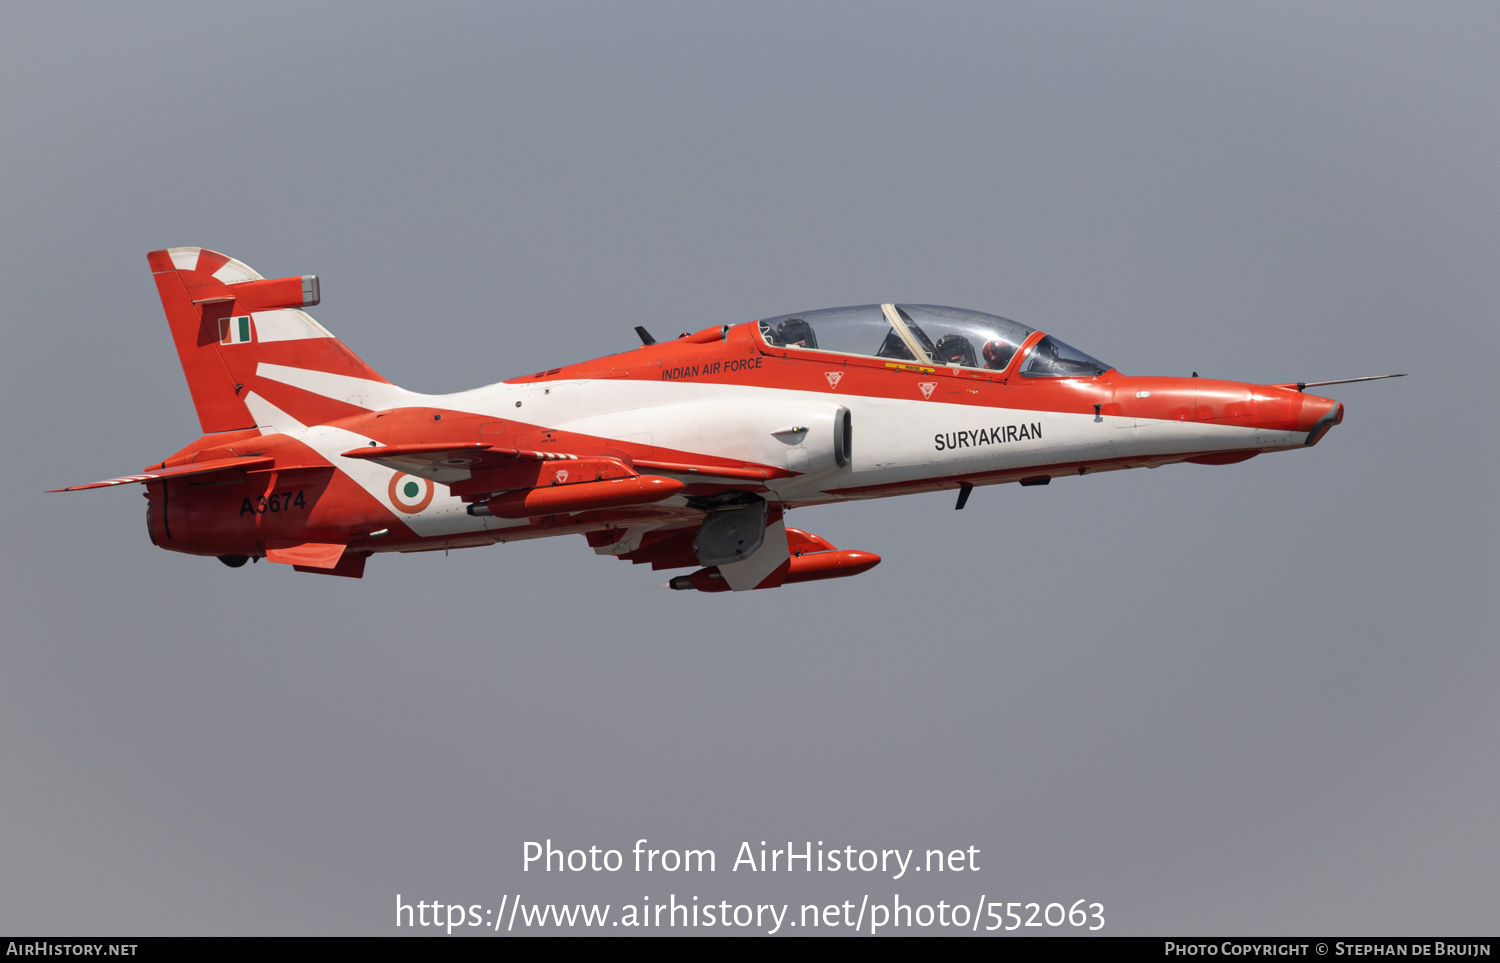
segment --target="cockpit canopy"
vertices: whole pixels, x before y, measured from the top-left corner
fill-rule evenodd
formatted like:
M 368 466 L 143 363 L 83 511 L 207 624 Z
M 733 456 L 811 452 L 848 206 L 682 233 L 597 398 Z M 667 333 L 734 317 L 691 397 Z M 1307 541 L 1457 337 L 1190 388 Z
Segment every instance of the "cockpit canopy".
M 774 317 L 758 322 L 761 335 L 770 346 L 832 352 L 928 364 L 947 365 L 1005 371 L 1035 329 L 1005 318 L 976 311 L 932 305 L 874 304 L 811 311 Z M 1023 377 L 1093 377 L 1107 372 L 1111 367 L 1048 335 L 1032 345 L 1018 371 Z

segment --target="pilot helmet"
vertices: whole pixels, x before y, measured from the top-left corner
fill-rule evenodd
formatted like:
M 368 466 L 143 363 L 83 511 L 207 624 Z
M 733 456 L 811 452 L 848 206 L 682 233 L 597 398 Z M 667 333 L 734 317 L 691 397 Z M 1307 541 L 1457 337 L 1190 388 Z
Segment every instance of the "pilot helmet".
M 801 318 L 789 318 L 779 324 L 776 334 L 778 342 L 789 346 L 817 349 L 817 341 L 811 326 L 808 322 Z
M 971 342 L 964 336 L 954 333 L 950 333 L 942 336 L 937 342 L 934 348 L 935 359 L 940 363 L 947 364 L 958 364 L 970 367 L 977 367 L 975 355 Z
M 1002 370 L 1006 368 L 1015 352 L 1015 347 L 1003 341 L 994 340 L 985 342 L 982 351 L 987 368 L 997 370 Z

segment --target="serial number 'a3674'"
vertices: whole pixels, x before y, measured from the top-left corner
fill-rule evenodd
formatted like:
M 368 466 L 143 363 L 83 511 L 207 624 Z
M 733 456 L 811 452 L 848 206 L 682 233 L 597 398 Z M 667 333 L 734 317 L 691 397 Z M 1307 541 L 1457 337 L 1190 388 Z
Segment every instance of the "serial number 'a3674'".
M 306 508 L 304 491 L 300 490 L 294 492 L 278 492 L 253 500 L 248 497 L 243 499 L 239 514 L 242 516 L 247 513 L 259 514 L 274 513 Z

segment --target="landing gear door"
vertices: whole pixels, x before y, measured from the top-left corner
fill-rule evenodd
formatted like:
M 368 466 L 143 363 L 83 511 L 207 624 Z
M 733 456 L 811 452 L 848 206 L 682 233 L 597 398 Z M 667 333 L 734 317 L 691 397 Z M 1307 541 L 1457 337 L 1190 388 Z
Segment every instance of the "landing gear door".
M 706 517 L 692 546 L 699 562 L 706 566 L 715 566 L 733 591 L 753 590 L 790 558 L 785 526 L 779 512 L 775 521 L 767 525 L 769 507 L 765 500 L 757 497 L 753 503 L 737 508 L 714 512 Z
M 733 591 L 754 590 L 780 567 L 788 562 L 790 556 L 784 520 L 778 518 L 775 522 L 766 527 L 762 543 L 756 551 L 742 561 L 720 565 L 718 569 Z
M 700 564 L 707 566 L 722 565 L 743 561 L 759 550 L 765 538 L 767 528 L 768 506 L 764 499 L 752 495 L 755 501 L 740 507 L 713 512 L 706 516 L 693 542 L 693 550 Z

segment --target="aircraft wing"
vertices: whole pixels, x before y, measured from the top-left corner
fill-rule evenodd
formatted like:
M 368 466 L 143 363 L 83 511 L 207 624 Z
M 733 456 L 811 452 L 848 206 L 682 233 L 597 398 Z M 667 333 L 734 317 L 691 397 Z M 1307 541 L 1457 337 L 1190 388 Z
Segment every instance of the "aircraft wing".
M 490 492 L 531 487 L 540 483 L 541 475 L 556 469 L 565 477 L 570 471 L 579 478 L 590 472 L 605 477 L 631 476 L 642 470 L 681 477 L 690 484 L 699 480 L 723 479 L 761 485 L 766 479 L 788 474 L 786 470 L 651 460 L 629 460 L 613 456 L 598 456 L 494 446 L 480 442 L 460 443 L 436 442 L 369 446 L 342 452 L 343 457 L 371 461 L 396 471 L 431 479 L 450 488 L 454 495 L 467 498 Z M 570 466 L 550 463 L 582 461 L 576 470 Z
M 790 476 L 791 472 L 781 469 L 765 468 L 736 467 L 704 464 L 696 464 L 650 459 L 644 460 L 638 459 L 633 463 L 639 468 L 643 468 L 662 473 L 730 479 L 759 482 L 772 478 Z
M 48 492 L 64 492 L 115 486 L 124 484 L 141 483 L 167 478 L 173 478 L 212 473 L 227 470 L 244 470 L 271 465 L 276 460 L 270 456 L 245 457 L 213 459 L 172 467 L 149 469 L 138 474 L 118 477 L 90 483 L 51 490 Z
M 357 448 L 342 453 L 343 457 L 373 461 L 391 469 L 421 476 L 454 469 L 475 472 L 496 468 L 512 467 L 519 462 L 534 461 L 573 460 L 579 456 L 571 454 L 492 446 L 484 443 L 440 443 L 403 444 Z

